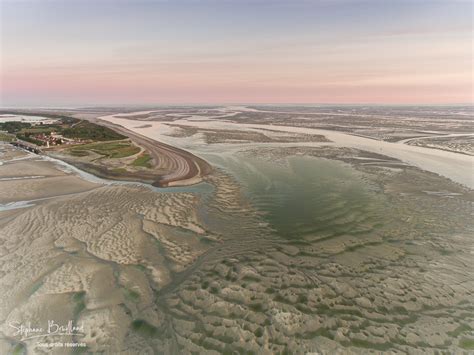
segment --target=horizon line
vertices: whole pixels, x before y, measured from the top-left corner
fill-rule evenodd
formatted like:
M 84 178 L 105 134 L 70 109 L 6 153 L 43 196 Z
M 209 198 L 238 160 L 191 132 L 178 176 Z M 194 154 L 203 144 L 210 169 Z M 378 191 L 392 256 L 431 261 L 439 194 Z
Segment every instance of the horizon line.
M 125 108 L 156 107 L 165 106 L 169 107 L 196 106 L 212 106 L 216 107 L 223 106 L 296 106 L 474 106 L 474 101 L 472 102 L 446 103 L 355 103 L 351 102 L 343 103 L 323 103 L 313 102 L 291 103 L 283 103 L 261 102 L 257 103 L 233 102 L 226 102 L 218 103 L 214 102 L 204 103 L 194 103 L 190 102 L 176 103 L 157 103 L 127 104 L 115 104 L 111 103 L 95 104 L 47 105 L 43 106 L 33 105 L 10 105 L 6 106 L 0 105 L 0 110 L 21 108 L 30 109 L 79 109 L 102 108 Z

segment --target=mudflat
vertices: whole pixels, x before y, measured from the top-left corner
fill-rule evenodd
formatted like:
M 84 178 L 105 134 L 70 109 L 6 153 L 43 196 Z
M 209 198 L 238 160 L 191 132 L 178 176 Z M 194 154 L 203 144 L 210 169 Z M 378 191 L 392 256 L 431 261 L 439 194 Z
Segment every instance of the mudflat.
M 164 143 L 203 158 L 212 168 L 199 184 L 162 188 L 116 180 L 96 179 L 41 156 L 23 152 L 9 145 L 2 145 L 0 188 L 4 210 L 0 214 L 1 278 L 0 331 L 6 336 L 0 340 L 0 349 L 39 352 L 38 340 L 20 338 L 9 324 L 26 320 L 41 325 L 49 320 L 81 326 L 81 334 L 64 338 L 85 343 L 87 352 L 172 353 L 222 353 L 228 351 L 263 353 L 348 352 L 470 352 L 473 313 L 470 300 L 474 289 L 472 247 L 474 191 L 441 170 L 431 161 L 426 169 L 392 152 L 392 145 L 404 147 L 409 144 L 385 139 L 362 137 L 354 132 L 314 128 L 314 109 L 293 113 L 277 109 L 228 107 L 211 109 L 191 108 L 114 115 L 106 119 Z M 294 117 L 298 124 L 292 129 L 272 121 L 275 110 Z M 468 154 L 425 147 L 432 153 L 424 158 L 443 155 L 448 165 L 451 153 L 470 158 Z M 18 188 L 22 195 L 17 200 L 9 190 Z M 254 123 L 252 113 L 269 124 Z M 42 335 L 41 343 L 54 341 Z

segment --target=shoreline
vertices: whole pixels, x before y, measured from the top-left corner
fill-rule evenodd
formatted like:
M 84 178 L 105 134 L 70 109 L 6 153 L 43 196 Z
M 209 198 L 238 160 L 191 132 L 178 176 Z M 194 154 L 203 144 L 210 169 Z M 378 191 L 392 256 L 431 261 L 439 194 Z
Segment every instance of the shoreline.
M 66 174 L 65 176 L 73 176 L 78 178 L 82 181 L 100 186 L 140 186 L 151 190 L 149 191 L 170 193 L 181 192 L 200 192 L 208 182 L 202 180 L 194 184 L 164 187 L 155 185 L 145 180 L 141 181 L 137 179 L 127 179 L 115 178 L 99 174 L 95 171 L 90 171 L 81 166 L 72 163 L 66 159 L 61 159 L 54 156 L 43 154 L 36 154 L 17 147 L 11 146 L 11 148 L 25 154 L 24 156 L 3 161 L 0 160 L 0 166 L 7 166 L 12 163 L 21 162 L 25 160 L 30 160 L 36 163 L 39 162 L 51 163 L 57 170 Z M 14 176 L 1 179 L 0 182 L 17 182 L 21 181 L 30 182 L 34 180 L 38 181 L 52 176 L 48 175 L 18 176 Z M 24 200 L 14 200 L 3 203 L 8 204 L 20 202 L 33 202 L 41 200 L 46 198 L 36 198 Z M 0 147 L 3 145 L 10 147 L 10 144 L 0 141 Z M 0 208 L 4 205 L 1 202 Z
M 171 145 L 160 142 L 141 135 L 126 128 L 101 119 L 103 117 L 89 117 L 78 119 L 88 122 L 107 128 L 127 137 L 134 144 L 144 150 L 150 155 L 154 162 L 154 166 L 148 171 L 134 171 L 136 172 L 125 171 L 117 172 L 113 171 L 106 166 L 97 165 L 92 163 L 82 162 L 57 153 L 53 150 L 48 150 L 30 143 L 24 142 L 25 146 L 20 146 L 21 149 L 32 151 L 37 154 L 59 160 L 95 176 L 110 180 L 142 183 L 163 188 L 195 185 L 203 181 L 203 177 L 209 174 L 212 170 L 211 165 L 203 159 L 189 152 Z M 152 170 L 156 168 L 165 172 L 161 174 Z M 41 111 L 38 115 L 42 115 Z
M 140 179 L 140 182 L 150 183 L 154 186 L 159 187 L 186 186 L 193 185 L 201 182 L 203 177 L 209 174 L 212 170 L 211 165 L 203 159 L 187 151 L 153 139 L 142 135 L 127 128 L 110 122 L 105 119 L 110 116 L 103 116 L 95 118 L 90 118 L 84 119 L 111 129 L 128 137 L 131 141 L 147 150 L 150 155 L 158 166 L 164 162 L 172 165 L 171 172 L 162 176 L 158 179 L 144 181 Z M 120 175 L 125 175 L 121 173 L 116 175 L 106 174 L 105 178 L 120 179 Z M 136 179 L 134 175 L 129 178 Z

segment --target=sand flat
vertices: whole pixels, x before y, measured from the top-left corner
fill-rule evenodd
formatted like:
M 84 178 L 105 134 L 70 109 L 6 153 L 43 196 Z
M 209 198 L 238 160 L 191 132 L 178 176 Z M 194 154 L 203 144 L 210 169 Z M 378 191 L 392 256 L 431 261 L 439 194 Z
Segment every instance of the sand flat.
M 4 146 L 3 149 L 7 152 L 3 159 L 7 158 L 0 167 L 0 203 L 5 204 L 13 202 L 35 200 L 77 193 L 87 191 L 95 188 L 101 185 L 87 181 L 72 173 L 68 173 L 64 171 L 57 165 L 48 161 L 43 160 L 38 156 L 20 151 L 10 146 Z M 9 155 L 17 156 L 8 160 Z
M 304 353 L 329 351 L 354 353 L 387 351 L 405 353 L 442 351 L 456 353 L 464 346 L 461 342 L 471 335 L 472 308 L 469 301 L 473 291 L 472 224 L 470 215 L 474 192 L 443 177 L 380 154 L 378 141 L 345 133 L 323 131 L 334 142 L 250 143 L 207 144 L 199 134 L 181 137 L 170 136 L 174 123 L 259 132 L 292 130 L 296 127 L 214 121 L 198 116 L 164 123 L 149 121 L 149 128 L 127 119 L 132 126 L 160 140 L 215 158 L 221 164 L 206 177 L 206 183 L 191 189 L 152 189 L 143 185 L 102 183 L 92 190 L 52 197 L 28 207 L 0 214 L 0 296 L 0 332 L 7 337 L 0 344 L 0 352 L 10 353 L 17 342 L 6 322 L 28 319 L 42 324 L 48 319 L 83 321 L 88 351 L 110 353 L 222 353 L 226 351 L 283 353 L 289 349 Z M 59 169 L 43 178 L 5 181 L 23 183 L 26 190 L 65 191 L 82 176 L 77 169 L 60 169 L 59 162 L 30 159 L 5 163 L 7 170 L 21 164 L 11 176 L 26 168 L 25 175 Z M 40 352 L 34 341 L 24 341 L 28 353 Z M 425 150 L 415 149 L 417 158 Z

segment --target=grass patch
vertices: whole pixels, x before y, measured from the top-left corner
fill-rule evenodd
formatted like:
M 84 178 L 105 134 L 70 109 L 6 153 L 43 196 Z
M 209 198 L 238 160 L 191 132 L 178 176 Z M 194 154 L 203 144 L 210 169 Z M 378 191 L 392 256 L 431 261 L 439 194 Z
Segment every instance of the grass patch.
M 461 324 L 454 330 L 446 333 L 450 336 L 455 338 L 457 337 L 462 333 L 467 332 L 472 330 L 472 329 L 469 325 L 465 324 Z
M 69 153 L 74 156 L 79 157 L 89 156 L 90 154 L 86 150 L 72 149 L 68 151 L 70 152 Z
M 474 339 L 463 338 L 459 343 L 459 346 L 464 349 L 469 350 L 474 350 Z
M 134 264 L 136 265 L 132 265 L 135 267 L 140 270 L 140 271 L 145 272 L 148 270 L 144 265 L 138 264 Z
M 8 142 L 12 142 L 14 138 L 14 136 L 4 133 L 0 132 L 0 141 Z
M 106 158 L 121 158 L 130 156 L 138 153 L 141 149 L 128 142 L 120 141 L 122 142 L 95 143 L 86 144 L 76 148 L 70 149 L 69 152 L 71 155 L 80 156 L 85 156 L 85 153 L 90 154 L 86 151 L 91 151 L 100 155 L 102 155 Z
M 137 302 L 140 298 L 140 294 L 137 292 L 133 290 L 129 289 L 123 289 L 123 291 L 125 295 L 126 298 L 135 302 Z
M 157 328 L 154 326 L 145 321 L 145 320 L 138 319 L 133 321 L 131 325 L 132 329 L 138 333 L 143 336 L 153 337 L 156 336 L 157 332 Z
M 139 152 L 141 149 L 128 143 L 100 143 L 92 145 L 91 150 L 99 154 L 104 155 L 109 158 L 120 158 L 130 156 L 135 154 Z
M 151 168 L 151 161 L 152 159 L 150 155 L 145 153 L 141 155 L 131 163 L 133 164 L 131 165 L 139 167 Z
M 15 345 L 15 346 L 12 350 L 12 355 L 21 355 L 26 354 L 26 348 L 23 344 L 19 343 Z
M 344 342 L 343 346 L 353 346 L 355 347 L 369 349 L 373 349 L 381 351 L 386 351 L 390 349 L 391 347 L 390 343 L 373 343 L 365 340 L 359 339 L 352 339 L 349 343 L 345 342 Z

